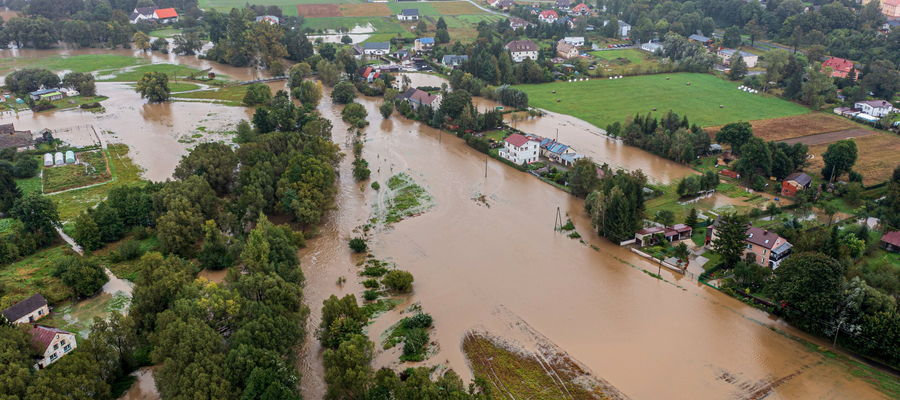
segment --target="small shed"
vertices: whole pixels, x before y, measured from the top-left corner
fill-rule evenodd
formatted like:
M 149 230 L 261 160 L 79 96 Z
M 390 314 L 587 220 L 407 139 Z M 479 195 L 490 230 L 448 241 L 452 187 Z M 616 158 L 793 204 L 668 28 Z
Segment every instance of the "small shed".
M 76 162 L 76 160 L 75 153 L 70 150 L 65 152 L 65 162 L 68 164 L 72 164 Z
M 45 153 L 44 156 L 44 166 L 53 166 L 54 162 L 54 158 L 52 153 Z
M 54 155 L 54 161 L 55 165 L 63 165 L 64 163 L 64 154 L 61 152 L 56 152 Z

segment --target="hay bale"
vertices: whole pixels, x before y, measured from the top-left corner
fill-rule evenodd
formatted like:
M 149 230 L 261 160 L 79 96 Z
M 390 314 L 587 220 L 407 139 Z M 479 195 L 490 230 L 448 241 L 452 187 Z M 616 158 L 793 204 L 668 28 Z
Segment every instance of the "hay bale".
M 725 106 L 720 104 L 719 107 L 720 108 L 724 108 Z

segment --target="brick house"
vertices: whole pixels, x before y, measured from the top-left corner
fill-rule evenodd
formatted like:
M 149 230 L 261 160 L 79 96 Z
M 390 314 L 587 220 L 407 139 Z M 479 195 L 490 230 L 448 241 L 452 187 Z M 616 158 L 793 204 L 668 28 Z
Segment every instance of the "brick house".
M 892 231 L 884 234 L 881 239 L 881 244 L 884 249 L 891 252 L 900 253 L 900 231 Z
M 809 188 L 812 182 L 812 178 L 808 174 L 802 173 L 793 173 L 786 177 L 782 182 L 781 196 L 791 197 L 796 196 L 798 192 Z

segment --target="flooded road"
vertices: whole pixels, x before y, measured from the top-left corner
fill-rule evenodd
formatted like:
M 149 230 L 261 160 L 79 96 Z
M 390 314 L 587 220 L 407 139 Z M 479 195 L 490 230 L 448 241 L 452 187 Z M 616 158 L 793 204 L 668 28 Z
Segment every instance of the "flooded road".
M 414 292 L 406 304 L 417 302 L 434 317 L 436 329 L 432 336 L 440 348 L 425 364 L 447 364 L 466 379 L 472 378 L 459 344 L 467 331 L 478 330 L 528 344 L 519 327 L 528 325 L 632 398 L 884 398 L 880 393 L 823 356 L 768 328 L 791 329 L 760 311 L 713 290 L 664 272 L 665 282 L 647 276 L 639 268 L 657 269 L 626 250 L 596 237 L 583 210 L 583 202 L 523 173 L 486 158 L 453 136 L 396 116 L 382 122 L 377 110 L 380 100 L 358 99 L 367 109 L 372 123 L 366 130 L 365 158 L 369 161 L 373 180 L 383 182 L 394 173 L 407 172 L 431 193 L 436 205 L 431 210 L 375 235 L 369 245 L 378 258 L 392 261 L 415 276 Z M 306 297 L 313 311 L 309 327 L 317 326 L 320 300 L 332 292 L 347 293 L 351 289 L 334 285 L 340 275 L 353 282 L 355 261 L 345 243 L 355 227 L 364 223 L 375 198 L 367 188 L 365 197 L 347 172 L 348 160 L 343 160 L 340 203 L 322 233 L 304 252 L 303 264 L 307 279 Z M 304 361 L 303 393 L 306 398 L 320 398 L 323 393 L 320 353 L 309 352 Z M 573 220 L 579 232 L 595 249 L 552 230 L 557 207 Z M 378 343 L 383 329 L 401 317 L 402 306 L 384 315 L 369 327 L 369 337 Z M 393 365 L 397 356 L 379 351 L 376 364 Z M 317 350 L 318 344 L 310 337 L 305 350 Z M 472 199 L 483 194 L 489 207 Z M 335 124 L 335 139 L 340 142 L 341 129 Z M 331 105 L 319 108 L 333 114 Z

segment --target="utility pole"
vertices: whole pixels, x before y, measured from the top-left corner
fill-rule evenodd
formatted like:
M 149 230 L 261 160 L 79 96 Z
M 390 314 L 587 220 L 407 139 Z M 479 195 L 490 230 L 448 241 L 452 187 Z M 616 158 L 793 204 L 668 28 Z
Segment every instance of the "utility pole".
M 485 164 L 484 177 L 487 178 L 488 159 L 488 158 L 487 154 L 485 154 Z

